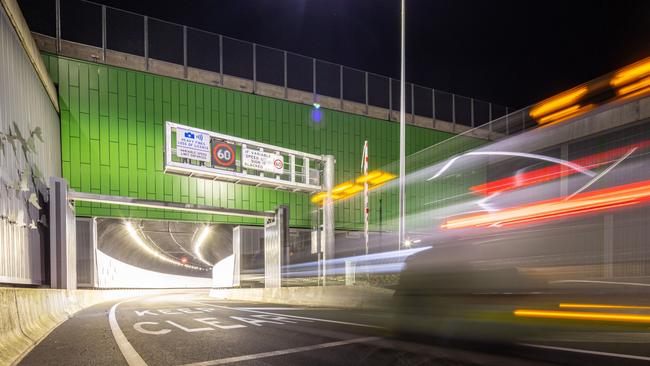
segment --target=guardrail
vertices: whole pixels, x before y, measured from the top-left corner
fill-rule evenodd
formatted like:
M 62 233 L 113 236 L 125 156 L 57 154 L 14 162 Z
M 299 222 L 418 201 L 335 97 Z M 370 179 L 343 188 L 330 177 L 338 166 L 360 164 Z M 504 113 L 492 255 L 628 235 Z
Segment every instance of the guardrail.
M 21 8 L 32 32 L 55 38 L 57 52 L 61 51 L 62 41 L 92 46 L 100 50 L 97 61 L 106 61 L 106 53 L 112 51 L 138 56 L 144 58 L 144 68 L 149 70 L 150 59 L 183 66 L 181 77 L 187 78 L 192 69 L 206 70 L 217 75 L 222 86 L 224 75 L 252 81 L 252 92 L 256 93 L 259 83 L 284 88 L 285 100 L 289 89 L 312 94 L 313 102 L 319 102 L 320 98 L 339 101 L 342 109 L 345 102 L 352 102 L 365 107 L 365 114 L 371 106 L 388 110 L 389 119 L 393 116 L 393 112 L 399 110 L 399 80 L 314 58 L 229 37 L 84 0 L 20 0 Z M 430 88 L 411 83 L 406 83 L 406 112 L 409 116 L 409 123 L 415 124 L 416 116 L 450 123 L 447 129 L 456 131 L 456 125 L 465 126 L 462 130 L 487 124 L 486 131 L 509 135 L 526 127 L 526 118 L 519 112 L 511 113 L 508 107 Z M 491 122 L 505 117 L 504 121 L 496 123 Z

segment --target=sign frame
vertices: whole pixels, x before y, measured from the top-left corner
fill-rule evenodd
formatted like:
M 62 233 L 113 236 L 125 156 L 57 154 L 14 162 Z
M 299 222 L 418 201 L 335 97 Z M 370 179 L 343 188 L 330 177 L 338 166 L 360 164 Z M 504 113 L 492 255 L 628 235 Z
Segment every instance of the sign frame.
M 223 134 L 192 127 L 169 121 L 165 122 L 165 148 L 164 173 L 175 174 L 212 180 L 237 183 L 297 192 L 313 193 L 323 191 L 322 178 L 318 179 L 320 184 L 312 184 L 310 178 L 313 169 L 309 168 L 311 162 L 320 163 L 323 167 L 326 161 L 324 156 L 317 155 Z M 255 174 L 247 172 L 245 168 L 240 172 L 233 170 L 213 168 L 206 166 L 173 161 L 173 153 L 171 144 L 172 131 L 178 128 L 193 131 L 233 144 L 241 148 L 256 149 L 288 157 L 284 162 L 285 168 L 289 167 L 285 175 L 290 179 L 283 179 L 283 175 L 276 174 L 272 177 L 266 176 L 274 173 L 264 172 Z M 296 168 L 296 158 L 303 159 L 303 169 L 300 173 L 303 181 L 299 180 Z M 324 171 L 320 169 L 319 174 L 323 177 Z

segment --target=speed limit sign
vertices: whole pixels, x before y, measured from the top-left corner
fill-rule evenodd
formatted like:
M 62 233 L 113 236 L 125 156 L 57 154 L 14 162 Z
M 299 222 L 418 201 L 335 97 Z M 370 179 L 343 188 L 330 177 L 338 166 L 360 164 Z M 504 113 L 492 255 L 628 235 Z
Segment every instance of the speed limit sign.
M 235 168 L 236 157 L 235 150 L 235 145 L 220 141 L 213 141 L 211 148 L 212 162 L 213 166 L 223 168 L 228 168 L 232 169 Z

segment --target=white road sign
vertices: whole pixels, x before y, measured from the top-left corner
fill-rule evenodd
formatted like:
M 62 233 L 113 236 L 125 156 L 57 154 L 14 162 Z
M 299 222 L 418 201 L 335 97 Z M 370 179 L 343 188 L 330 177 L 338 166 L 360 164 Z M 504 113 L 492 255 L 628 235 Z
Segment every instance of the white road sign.
M 242 165 L 244 169 L 251 169 L 278 174 L 283 174 L 284 170 L 284 158 L 282 155 L 269 152 L 243 148 L 242 151 Z
M 176 135 L 176 154 L 178 157 L 210 162 L 211 161 L 210 150 L 210 137 L 208 134 L 186 129 L 177 128 Z

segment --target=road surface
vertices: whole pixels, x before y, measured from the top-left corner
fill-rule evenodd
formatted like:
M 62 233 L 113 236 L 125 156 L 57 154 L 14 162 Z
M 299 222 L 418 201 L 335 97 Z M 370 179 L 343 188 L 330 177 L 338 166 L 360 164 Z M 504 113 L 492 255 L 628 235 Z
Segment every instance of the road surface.
M 387 329 L 391 321 L 390 316 L 381 312 L 355 311 L 324 308 L 305 308 L 218 300 L 208 297 L 206 293 L 193 292 L 189 293 L 168 293 L 99 304 L 81 311 L 58 327 L 41 342 L 21 361 L 20 365 L 178 365 L 358 365 L 513 365 L 576 364 L 615 364 L 646 361 L 539 348 L 515 347 L 506 351 L 483 347 L 479 350 L 440 344 L 434 345 L 396 339 Z

